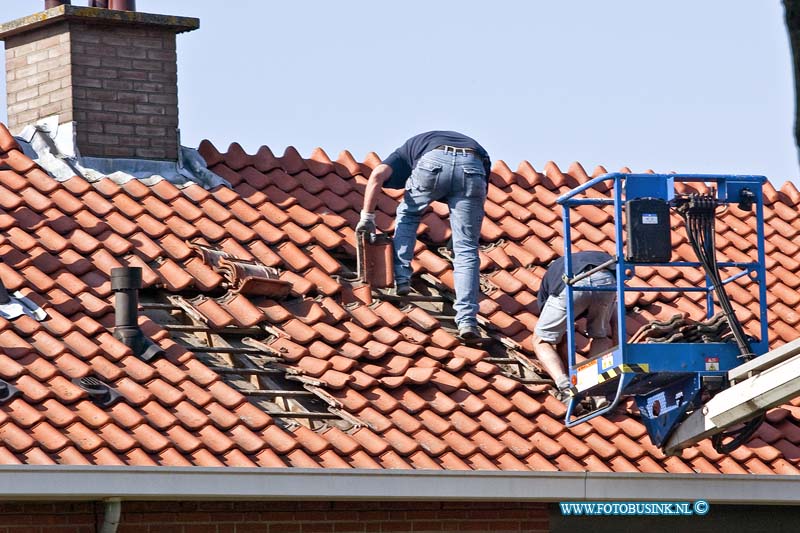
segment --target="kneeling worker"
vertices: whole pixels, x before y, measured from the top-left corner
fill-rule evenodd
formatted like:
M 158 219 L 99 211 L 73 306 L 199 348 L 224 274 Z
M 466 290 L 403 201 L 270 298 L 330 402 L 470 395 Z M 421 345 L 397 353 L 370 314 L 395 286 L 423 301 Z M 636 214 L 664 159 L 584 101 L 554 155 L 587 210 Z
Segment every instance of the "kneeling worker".
M 567 311 L 567 289 L 563 278 L 565 273 L 564 258 L 561 257 L 552 262 L 545 273 L 538 294 L 540 314 L 532 338 L 534 352 L 546 371 L 554 381 L 557 388 L 556 397 L 564 402 L 568 397 L 567 389 L 571 386 L 565 368 L 565 362 L 559 354 L 557 348 L 566 331 Z M 614 312 L 616 293 L 612 291 L 573 290 L 574 316 L 575 320 L 585 313 L 587 324 L 587 336 L 593 339 L 593 351 L 599 352 L 612 346 L 609 324 Z M 572 254 L 573 277 L 605 264 L 609 266 L 591 274 L 574 284 L 574 287 L 613 287 L 616 283 L 613 260 L 609 254 L 599 251 L 583 251 Z

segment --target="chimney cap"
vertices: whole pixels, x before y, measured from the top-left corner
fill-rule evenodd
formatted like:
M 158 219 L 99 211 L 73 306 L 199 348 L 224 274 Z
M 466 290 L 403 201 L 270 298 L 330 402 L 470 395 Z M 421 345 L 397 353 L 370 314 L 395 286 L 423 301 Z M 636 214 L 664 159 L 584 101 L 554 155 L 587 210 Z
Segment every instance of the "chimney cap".
M 38 13 L 0 24 L 0 40 L 25 32 L 65 21 L 72 21 L 90 24 L 145 26 L 173 29 L 177 33 L 192 31 L 199 28 L 200 22 L 198 18 L 173 16 L 129 11 L 121 11 L 64 4 Z

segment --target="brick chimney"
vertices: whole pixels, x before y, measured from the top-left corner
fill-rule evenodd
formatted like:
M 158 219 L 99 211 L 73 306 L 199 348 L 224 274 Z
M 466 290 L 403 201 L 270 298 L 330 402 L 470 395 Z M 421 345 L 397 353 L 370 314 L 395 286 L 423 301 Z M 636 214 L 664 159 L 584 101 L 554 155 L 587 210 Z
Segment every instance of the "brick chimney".
M 73 122 L 76 143 L 81 155 L 90 157 L 177 160 L 179 147 L 177 81 L 176 34 L 199 28 L 199 19 L 67 5 L 60 5 L 45 11 L 0 25 L 0 40 L 5 40 L 9 129 L 15 134 L 42 118 L 58 114 L 60 124 Z

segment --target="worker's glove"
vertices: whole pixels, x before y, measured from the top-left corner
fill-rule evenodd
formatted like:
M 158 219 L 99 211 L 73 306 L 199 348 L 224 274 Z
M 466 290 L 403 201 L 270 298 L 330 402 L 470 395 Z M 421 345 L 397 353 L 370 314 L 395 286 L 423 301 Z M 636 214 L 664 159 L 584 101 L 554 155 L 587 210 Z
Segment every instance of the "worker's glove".
M 356 227 L 356 233 L 365 233 L 372 234 L 376 232 L 375 218 L 375 214 L 367 212 L 362 210 L 360 215 L 360 219 L 358 224 Z

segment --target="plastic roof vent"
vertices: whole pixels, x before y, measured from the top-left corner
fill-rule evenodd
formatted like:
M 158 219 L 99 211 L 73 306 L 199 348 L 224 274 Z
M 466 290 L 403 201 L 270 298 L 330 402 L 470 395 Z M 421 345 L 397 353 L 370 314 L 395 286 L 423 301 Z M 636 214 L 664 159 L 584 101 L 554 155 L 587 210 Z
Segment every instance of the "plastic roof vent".
M 14 386 L 0 379 L 0 403 L 5 403 L 9 401 L 15 397 L 21 394 L 19 390 Z
M 87 376 L 79 379 L 74 380 L 72 382 L 88 393 L 93 402 L 102 406 L 111 406 L 123 397 L 107 384 L 92 376 Z

